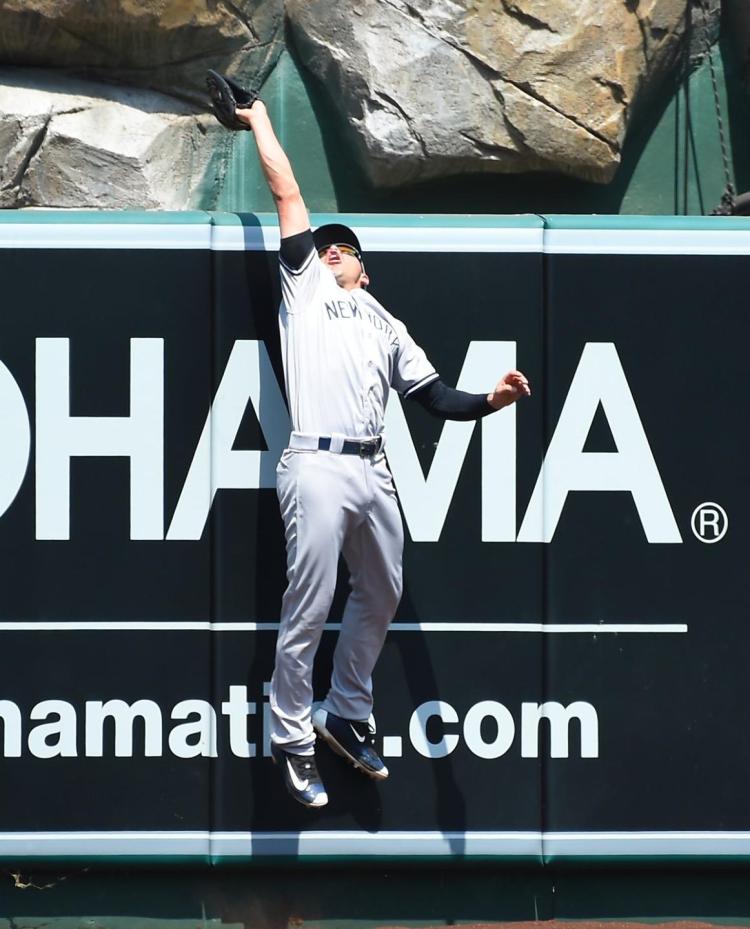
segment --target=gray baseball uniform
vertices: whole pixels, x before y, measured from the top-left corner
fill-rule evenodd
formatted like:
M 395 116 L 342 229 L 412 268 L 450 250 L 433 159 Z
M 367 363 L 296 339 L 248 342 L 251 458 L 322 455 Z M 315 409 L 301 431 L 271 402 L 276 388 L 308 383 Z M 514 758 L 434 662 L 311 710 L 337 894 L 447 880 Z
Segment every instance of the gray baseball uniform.
M 286 533 L 288 586 L 284 595 L 270 699 L 273 741 L 289 751 L 309 754 L 315 739 L 311 719 L 313 661 L 333 597 L 339 556 L 342 552 L 351 573 L 351 587 L 335 652 L 332 682 L 323 707 L 348 720 L 367 720 L 372 710 L 371 675 L 401 595 L 403 530 L 394 487 L 382 450 L 372 458 L 340 453 L 345 440 L 382 437 L 384 413 L 391 385 L 405 397 L 439 377 L 403 325 L 363 289 L 340 289 L 331 271 L 319 259 L 311 242 L 309 255 L 297 270 L 280 260 L 283 299 L 279 319 L 285 381 L 293 432 L 277 468 L 277 490 Z M 319 437 L 330 437 L 330 450 L 319 450 Z

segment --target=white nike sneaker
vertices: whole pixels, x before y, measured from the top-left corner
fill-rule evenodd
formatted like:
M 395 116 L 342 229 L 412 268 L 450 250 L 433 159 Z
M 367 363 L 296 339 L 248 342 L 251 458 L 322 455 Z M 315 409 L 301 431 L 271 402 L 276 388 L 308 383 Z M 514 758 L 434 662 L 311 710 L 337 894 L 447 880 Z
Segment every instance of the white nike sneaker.
M 374 743 L 375 728 L 372 717 L 366 722 L 346 720 L 320 707 L 313 712 L 312 721 L 314 729 L 333 750 L 352 763 L 355 767 L 374 779 L 383 780 L 388 777 L 389 771 L 375 750 Z

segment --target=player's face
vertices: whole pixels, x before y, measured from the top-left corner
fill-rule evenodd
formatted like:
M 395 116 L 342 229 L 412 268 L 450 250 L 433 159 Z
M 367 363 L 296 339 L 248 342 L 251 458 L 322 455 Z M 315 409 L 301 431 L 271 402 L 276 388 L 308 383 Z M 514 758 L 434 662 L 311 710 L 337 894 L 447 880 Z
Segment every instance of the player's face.
M 355 249 L 348 245 L 343 244 L 333 244 L 319 250 L 318 254 L 322 262 L 331 269 L 339 286 L 345 289 L 353 289 L 368 284 L 367 276 L 363 272 L 363 267 Z

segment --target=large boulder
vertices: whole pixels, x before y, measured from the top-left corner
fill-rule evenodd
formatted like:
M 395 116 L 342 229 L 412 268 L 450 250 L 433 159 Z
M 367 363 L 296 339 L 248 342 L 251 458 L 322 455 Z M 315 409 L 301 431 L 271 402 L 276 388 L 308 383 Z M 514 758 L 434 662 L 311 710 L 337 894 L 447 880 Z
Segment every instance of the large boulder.
M 367 173 L 375 185 L 390 186 L 461 172 L 551 170 L 598 182 L 609 182 L 617 168 L 628 122 L 642 98 L 678 60 L 689 14 L 689 0 L 627 0 L 615 3 L 584 0 L 361 0 L 354 6 L 317 0 L 287 0 L 286 8 L 303 62 L 325 85 L 355 133 L 359 155 Z
M 123 209 L 181 209 L 204 205 L 215 177 L 214 163 L 228 135 L 210 116 L 194 115 L 189 107 L 159 93 L 85 82 L 37 71 L 28 71 L 0 70 L 0 208 L 36 206 Z
M 0 0 L 0 63 L 21 66 L 38 66 L 69 69 L 77 74 L 159 89 L 194 101 L 205 99 L 204 76 L 208 66 L 260 84 L 270 71 L 283 47 L 283 0 Z

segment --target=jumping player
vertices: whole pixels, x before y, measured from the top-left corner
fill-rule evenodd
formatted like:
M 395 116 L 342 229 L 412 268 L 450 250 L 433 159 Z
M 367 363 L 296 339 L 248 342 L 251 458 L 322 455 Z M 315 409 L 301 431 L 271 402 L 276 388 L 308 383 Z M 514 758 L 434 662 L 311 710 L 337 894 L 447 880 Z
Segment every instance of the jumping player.
M 283 298 L 279 318 L 282 353 L 292 432 L 277 469 L 277 491 L 286 534 L 288 584 L 283 600 L 270 698 L 272 714 L 272 753 L 292 797 L 307 807 L 323 807 L 328 799 L 314 759 L 316 734 L 372 779 L 385 779 L 389 772 L 374 748 L 371 675 L 402 592 L 403 529 L 392 480 L 383 452 L 383 419 L 390 386 L 443 419 L 476 420 L 531 394 L 527 378 L 517 370 L 507 373 L 489 394 L 474 395 L 446 387 L 402 323 L 389 314 L 365 288 L 369 284 L 360 243 L 351 228 L 335 223 L 311 231 L 307 211 L 288 159 L 276 137 L 262 101 L 235 113 L 253 132 L 263 173 L 276 203 L 281 234 L 280 271 Z M 314 658 L 332 601 L 340 553 L 345 559 L 351 575 L 351 587 L 336 648 L 330 689 L 323 703 L 313 711 L 311 678 Z

